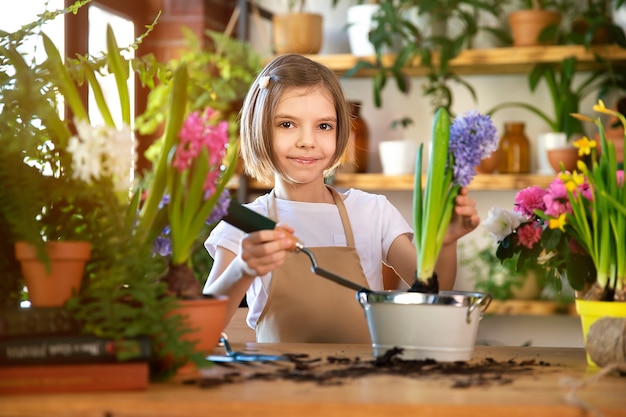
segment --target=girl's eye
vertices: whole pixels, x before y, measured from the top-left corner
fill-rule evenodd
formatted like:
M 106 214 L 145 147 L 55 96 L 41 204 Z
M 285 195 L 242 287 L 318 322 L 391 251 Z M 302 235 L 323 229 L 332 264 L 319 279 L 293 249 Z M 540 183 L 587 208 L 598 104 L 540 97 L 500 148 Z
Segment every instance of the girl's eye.
M 293 127 L 293 124 L 291 122 L 287 121 L 283 122 L 280 122 L 279 125 L 280 127 L 288 129 L 289 128 Z
M 320 126 L 320 129 L 326 131 L 334 129 L 332 128 L 334 127 L 330 124 L 326 123 L 322 123 Z

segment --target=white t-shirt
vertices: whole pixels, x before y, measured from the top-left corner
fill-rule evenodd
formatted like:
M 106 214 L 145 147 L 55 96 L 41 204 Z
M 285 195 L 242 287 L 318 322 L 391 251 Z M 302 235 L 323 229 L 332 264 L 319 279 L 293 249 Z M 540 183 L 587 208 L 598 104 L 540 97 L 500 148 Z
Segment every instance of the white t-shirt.
M 353 231 L 355 244 L 366 278 L 371 289 L 383 290 L 381 262 L 386 261 L 388 251 L 392 243 L 399 235 L 406 234 L 413 240 L 413 231 L 402 215 L 388 200 L 386 196 L 368 193 L 354 189 L 349 189 L 344 194 L 344 202 Z M 338 209 L 335 204 L 319 203 L 308 203 L 276 199 L 277 220 L 293 228 L 295 236 L 307 247 L 347 246 L 347 242 Z M 239 242 L 245 233 L 221 220 L 205 242 L 205 246 L 211 256 L 215 256 L 217 246 L 221 246 L 237 254 L 239 250 Z M 247 322 L 250 327 L 255 328 L 256 322 L 266 303 L 271 274 L 254 279 L 246 294 L 249 311 Z M 269 194 L 265 194 L 245 206 L 267 216 Z

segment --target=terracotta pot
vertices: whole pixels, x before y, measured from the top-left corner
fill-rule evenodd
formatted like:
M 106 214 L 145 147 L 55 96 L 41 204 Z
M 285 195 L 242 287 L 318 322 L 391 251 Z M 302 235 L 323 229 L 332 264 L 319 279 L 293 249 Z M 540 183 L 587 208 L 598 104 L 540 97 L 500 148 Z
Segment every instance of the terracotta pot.
M 577 169 L 577 163 L 579 159 L 578 153 L 578 149 L 571 147 L 567 147 L 565 148 L 556 148 L 547 150 L 548 159 L 550 164 L 556 173 L 561 172 L 561 162 L 565 170 L 572 172 Z
M 214 298 L 210 298 L 195 300 L 178 300 L 179 306 L 170 312 L 173 315 L 178 315 L 182 316 L 186 327 L 192 331 L 183 335 L 183 339 L 196 343 L 196 350 L 208 354 L 216 347 L 223 331 L 227 323 L 227 315 L 228 297 L 224 296 L 217 296 Z
M 547 27 L 553 25 L 559 25 L 563 16 L 560 11 L 540 10 L 517 10 L 509 14 L 509 23 L 514 46 L 518 47 L 523 46 L 535 46 L 550 43 L 552 42 L 539 42 L 538 39 L 541 32 Z
M 476 168 L 476 172 L 480 174 L 489 174 L 493 173 L 497 169 L 500 162 L 500 150 L 496 150 L 488 157 L 482 160 L 480 164 Z
M 313 13 L 286 13 L 284 14 L 275 14 L 272 19 L 274 51 L 277 54 L 295 53 L 302 54 L 317 54 L 321 49 L 323 37 L 322 26 L 322 15 Z
M 81 283 L 83 276 L 85 265 L 91 254 L 91 244 L 87 242 L 49 242 L 45 248 L 50 258 L 50 269 L 40 260 L 35 247 L 25 242 L 16 242 L 15 247 L 16 258 L 21 264 L 22 273 L 28 292 L 29 301 L 33 307 L 56 307 L 64 305 L 69 298 L 80 290 Z
M 591 44 L 609 44 L 613 42 L 613 36 L 610 30 L 605 26 L 600 26 L 594 30 L 592 35 Z M 588 20 L 582 17 L 578 17 L 573 20 L 571 25 L 572 31 L 581 35 L 585 35 L 588 30 L 590 25 Z

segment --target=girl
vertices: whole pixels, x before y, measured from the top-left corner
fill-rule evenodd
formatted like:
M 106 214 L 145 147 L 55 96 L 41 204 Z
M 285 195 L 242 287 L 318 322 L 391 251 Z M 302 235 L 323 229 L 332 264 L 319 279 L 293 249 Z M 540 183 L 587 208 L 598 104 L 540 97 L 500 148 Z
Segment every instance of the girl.
M 352 189 L 341 193 L 325 184 L 324 179 L 339 166 L 347 152 L 350 124 L 349 108 L 338 79 L 331 70 L 300 55 L 284 55 L 276 58 L 263 69 L 252 85 L 241 111 L 241 152 L 247 174 L 267 183 L 274 182 L 274 189 L 246 206 L 279 222 L 313 252 L 320 267 L 374 290 L 382 290 L 382 262 L 392 267 L 406 283 L 413 283 L 416 267 L 416 251 L 412 243 L 413 231 L 398 210 L 383 196 Z M 215 261 L 204 289 L 204 294 L 229 295 L 230 318 L 245 293 L 249 307 L 247 324 L 255 330 L 258 342 L 303 342 L 370 343 L 366 319 L 353 291 L 313 274 L 308 256 L 287 250 L 293 245 L 287 232 L 276 229 L 246 234 L 221 221 L 204 244 Z M 441 289 L 453 289 L 456 271 L 456 240 L 478 227 L 479 221 L 474 202 L 464 189 L 457 198 L 454 217 L 448 229 L 436 269 Z

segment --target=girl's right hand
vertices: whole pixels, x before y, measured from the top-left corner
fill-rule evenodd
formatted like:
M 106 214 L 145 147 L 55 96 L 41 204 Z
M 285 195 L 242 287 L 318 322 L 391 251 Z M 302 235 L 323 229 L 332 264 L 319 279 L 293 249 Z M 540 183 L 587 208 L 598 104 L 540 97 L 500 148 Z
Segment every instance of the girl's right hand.
M 294 251 L 296 239 L 293 234 L 294 230 L 289 226 L 282 224 L 278 224 L 274 230 L 262 230 L 244 235 L 240 242 L 240 256 L 246 265 L 247 269 L 255 271 L 257 276 L 261 276 L 271 272 L 283 264 L 288 251 Z

